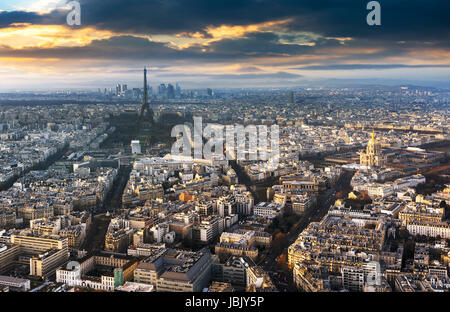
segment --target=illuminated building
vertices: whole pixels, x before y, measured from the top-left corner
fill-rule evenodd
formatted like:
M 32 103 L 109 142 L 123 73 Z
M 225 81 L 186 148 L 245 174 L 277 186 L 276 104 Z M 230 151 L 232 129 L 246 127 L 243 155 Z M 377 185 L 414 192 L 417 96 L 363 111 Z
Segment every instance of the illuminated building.
M 361 152 L 360 155 L 360 163 L 361 165 L 372 166 L 383 167 L 386 163 L 386 157 L 382 154 L 381 150 L 381 146 L 379 142 L 377 140 L 375 136 L 375 132 L 373 132 L 371 138 L 368 143 L 366 148 L 366 152 Z

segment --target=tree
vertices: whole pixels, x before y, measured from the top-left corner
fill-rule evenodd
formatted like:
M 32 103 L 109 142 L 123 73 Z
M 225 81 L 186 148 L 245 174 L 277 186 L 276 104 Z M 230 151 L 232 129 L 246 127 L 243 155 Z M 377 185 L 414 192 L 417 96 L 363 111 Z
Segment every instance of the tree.
M 336 198 L 339 199 L 343 199 L 344 197 L 344 192 L 343 191 L 339 191 L 338 193 L 337 191 Z
M 280 232 L 275 235 L 273 240 L 272 243 L 272 248 L 275 253 L 280 253 L 284 247 L 283 247 L 284 245 L 287 241 L 286 235 Z
M 283 254 L 280 254 L 280 256 L 278 256 L 276 260 L 277 262 L 278 263 L 282 265 L 287 264 L 287 255 L 285 253 L 281 253 Z
M 361 197 L 364 201 L 369 200 L 371 199 L 366 190 L 361 190 L 360 195 L 361 193 Z

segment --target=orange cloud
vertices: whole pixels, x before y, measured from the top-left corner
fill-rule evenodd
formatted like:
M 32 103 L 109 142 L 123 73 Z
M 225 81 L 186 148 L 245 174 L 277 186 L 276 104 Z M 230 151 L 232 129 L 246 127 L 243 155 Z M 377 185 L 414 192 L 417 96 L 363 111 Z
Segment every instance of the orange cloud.
M 12 25 L 9 27 L 0 29 L 0 41 L 4 46 L 8 46 L 14 49 L 18 49 L 36 47 L 42 48 L 83 46 L 90 43 L 94 40 L 107 39 L 115 35 L 112 32 L 93 28 L 72 29 L 58 25 L 34 25 L 17 23 Z
M 223 39 L 237 38 L 242 37 L 249 33 L 278 30 L 283 28 L 283 26 L 293 21 L 290 19 L 284 19 L 282 20 L 271 21 L 257 24 L 245 25 L 223 25 L 215 27 L 211 26 L 205 28 L 204 32 L 186 33 L 179 33 L 174 36 L 163 35 L 161 36 L 151 36 L 156 41 L 163 41 L 170 42 L 171 47 L 182 50 L 199 44 L 208 45 L 213 42 L 219 41 Z
M 249 25 L 237 25 L 233 26 L 227 25 L 222 25 L 218 27 L 208 27 L 204 30 L 215 39 L 218 40 L 228 38 L 232 38 L 245 36 L 248 33 L 265 31 L 269 30 L 273 30 L 289 23 L 292 22 L 292 19 L 283 19 L 285 20 L 271 21 L 257 24 Z

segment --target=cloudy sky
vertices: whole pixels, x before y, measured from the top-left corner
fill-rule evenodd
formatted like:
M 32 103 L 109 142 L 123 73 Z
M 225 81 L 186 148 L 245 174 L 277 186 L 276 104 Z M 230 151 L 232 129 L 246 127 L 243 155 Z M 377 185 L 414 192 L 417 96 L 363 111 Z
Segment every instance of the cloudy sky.
M 372 80 L 377 83 L 397 81 L 450 84 L 450 0 L 381 0 L 381 26 L 368 26 L 366 22 L 368 0 L 117 0 L 81 0 L 81 26 L 68 26 L 65 19 L 69 11 L 64 0 L 0 0 L 0 90 L 25 89 L 30 90 L 67 88 L 110 87 L 119 82 L 134 86 L 140 85 L 142 67 L 146 66 L 151 70 L 150 82 L 153 86 L 161 82 L 180 82 L 184 88 L 213 87 L 301 86 L 310 82 L 335 79 Z

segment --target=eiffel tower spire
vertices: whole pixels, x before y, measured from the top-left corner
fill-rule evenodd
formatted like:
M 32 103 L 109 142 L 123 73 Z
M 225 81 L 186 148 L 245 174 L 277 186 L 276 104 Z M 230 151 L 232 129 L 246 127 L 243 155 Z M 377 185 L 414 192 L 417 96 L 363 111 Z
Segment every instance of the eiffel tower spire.
M 144 78 L 143 99 L 141 108 L 139 116 L 139 125 L 146 112 L 153 121 L 153 113 L 150 108 L 148 101 L 148 95 L 147 76 L 147 71 L 145 66 L 144 69 Z
M 144 69 L 144 89 L 143 87 L 144 92 L 143 103 L 144 105 L 148 103 L 148 98 L 147 81 L 147 71 L 145 66 Z

